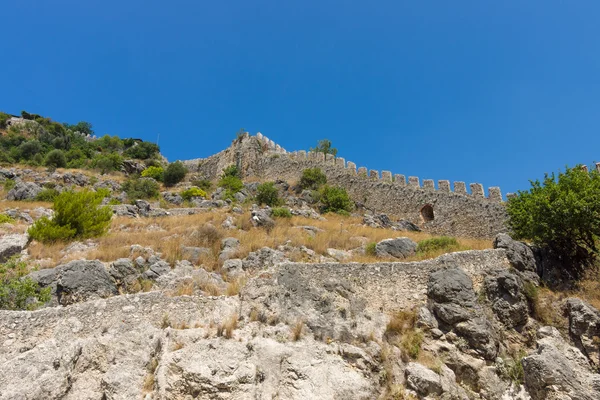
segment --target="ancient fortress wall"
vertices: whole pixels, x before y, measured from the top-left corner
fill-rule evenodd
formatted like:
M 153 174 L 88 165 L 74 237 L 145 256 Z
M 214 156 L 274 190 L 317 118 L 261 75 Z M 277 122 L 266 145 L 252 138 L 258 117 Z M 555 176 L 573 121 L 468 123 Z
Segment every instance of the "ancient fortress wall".
M 389 214 L 416 223 L 432 233 L 467 237 L 492 238 L 498 233 L 506 231 L 505 223 L 507 216 L 502 200 L 500 188 L 490 187 L 486 198 L 482 184 L 471 183 L 469 194 L 465 182 L 454 182 L 454 191 L 451 191 L 450 182 L 446 180 L 438 181 L 437 190 L 433 180 L 425 179 L 421 186 L 419 177 L 411 176 L 407 178 L 403 175 L 385 171 L 368 170 L 364 167 L 357 168 L 356 164 L 339 157 L 306 151 L 289 152 L 259 133 L 255 136 L 244 135 L 235 140 L 230 148 L 208 158 L 184 161 L 188 169 L 210 179 L 216 179 L 228 165 L 236 164 L 246 177 L 256 177 L 262 180 L 284 179 L 291 182 L 299 180 L 304 168 L 320 167 L 328 178 L 328 182 L 344 187 L 356 202 L 375 212 Z

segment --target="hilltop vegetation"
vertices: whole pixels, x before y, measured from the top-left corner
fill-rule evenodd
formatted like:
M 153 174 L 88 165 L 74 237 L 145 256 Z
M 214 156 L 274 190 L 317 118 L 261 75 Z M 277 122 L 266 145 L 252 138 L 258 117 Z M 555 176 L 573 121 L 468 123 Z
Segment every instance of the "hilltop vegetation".
M 95 139 L 92 124 L 83 121 L 73 124 L 56 122 L 49 118 L 23 111 L 19 120 L 11 120 L 12 116 L 0 111 L 0 163 L 18 163 L 34 166 L 45 166 L 57 168 L 78 168 L 95 169 L 103 173 L 120 170 L 124 159 L 131 159 L 144 160 L 147 165 L 159 164 L 160 158 L 160 149 L 156 144 L 131 138 L 123 139 L 116 136 L 105 135 Z

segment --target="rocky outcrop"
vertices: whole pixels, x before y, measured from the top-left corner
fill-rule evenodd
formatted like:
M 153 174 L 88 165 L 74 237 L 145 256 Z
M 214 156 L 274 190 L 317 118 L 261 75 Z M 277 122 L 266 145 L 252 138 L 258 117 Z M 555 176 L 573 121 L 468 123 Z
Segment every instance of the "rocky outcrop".
M 442 330 L 453 331 L 466 340 L 473 349 L 485 359 L 494 360 L 498 353 L 498 339 L 492 324 L 486 317 L 481 307 L 477 302 L 471 279 L 459 268 L 454 267 L 437 271 L 430 275 L 427 292 L 431 309 L 440 323 Z
M 387 239 L 383 240 L 376 244 L 375 251 L 378 257 L 388 258 L 390 257 L 394 258 L 403 259 L 415 254 L 416 252 L 417 244 L 409 238 L 403 237 L 399 237 L 401 238 Z
M 512 266 L 519 271 L 524 272 L 524 271 L 537 272 L 536 260 L 532 249 L 525 243 L 513 240 L 510 236 L 502 232 L 501 234 L 497 235 L 493 244 L 495 248 L 502 248 L 506 250 L 506 254 L 509 261 Z
M 598 342 L 600 338 L 600 312 L 589 304 L 577 298 L 571 298 L 566 300 L 566 307 L 569 320 L 569 332 L 576 345 L 590 360 L 597 368 L 600 367 L 600 346 Z
M 537 351 L 522 360 L 525 385 L 533 400 L 556 400 L 560 399 L 581 400 L 596 400 L 600 398 L 600 374 L 592 372 L 587 358 L 576 348 L 569 345 L 561 336 L 557 329 L 552 327 L 543 327 L 538 332 Z
M 35 183 L 29 182 L 19 182 L 7 193 L 7 199 L 14 201 L 28 200 L 32 200 L 44 189 Z
M 522 326 L 528 322 L 529 308 L 527 299 L 524 293 L 524 286 L 522 280 L 517 274 L 505 269 L 492 270 L 486 277 L 484 285 L 487 298 L 491 303 L 491 307 L 498 319 L 508 328 L 513 328 Z
M 25 234 L 13 234 L 11 235 L 5 235 L 0 238 L 0 263 L 4 263 L 11 257 L 20 253 L 24 249 L 28 242 L 28 236 Z

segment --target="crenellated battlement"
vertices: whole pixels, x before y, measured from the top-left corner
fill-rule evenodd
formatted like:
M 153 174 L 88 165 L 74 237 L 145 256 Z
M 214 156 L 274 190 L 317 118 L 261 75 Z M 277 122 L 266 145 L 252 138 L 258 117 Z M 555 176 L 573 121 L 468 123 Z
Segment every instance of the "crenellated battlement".
M 400 186 L 407 186 L 411 188 L 430 191 L 437 191 L 445 193 L 453 193 L 487 200 L 491 202 L 502 202 L 503 200 L 501 191 L 499 187 L 489 187 L 486 196 L 483 185 L 479 183 L 469 183 L 470 192 L 468 192 L 466 183 L 461 181 L 455 181 L 451 187 L 449 180 L 438 180 L 436 186 L 434 180 L 428 179 L 423 179 L 421 184 L 420 178 L 415 176 L 409 176 L 407 181 L 405 175 L 399 174 L 394 174 L 390 171 L 386 171 L 370 170 L 362 166 L 357 168 L 357 164 L 340 157 L 336 157 L 331 154 L 318 153 L 304 150 L 289 152 L 259 132 L 255 137 L 264 144 L 269 152 L 277 154 L 285 155 L 294 160 L 302 161 L 306 160 L 315 161 L 317 165 L 332 166 L 345 170 L 350 174 L 365 178 L 371 181 L 377 181 Z M 600 162 L 596 165 L 600 172 Z M 506 197 L 511 197 L 511 192 Z

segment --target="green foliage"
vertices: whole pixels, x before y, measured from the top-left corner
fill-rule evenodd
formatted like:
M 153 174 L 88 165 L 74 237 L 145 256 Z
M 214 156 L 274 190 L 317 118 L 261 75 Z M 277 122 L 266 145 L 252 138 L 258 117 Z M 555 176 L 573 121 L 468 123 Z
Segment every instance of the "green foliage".
M 4 190 L 8 191 L 15 187 L 16 183 L 13 179 L 6 179 L 3 184 Z
M 0 129 L 5 129 L 7 126 L 7 121 L 10 120 L 11 117 L 12 116 L 3 112 L 0 112 Z
M 157 144 L 149 142 L 140 142 L 134 145 L 133 145 L 124 152 L 125 156 L 136 159 L 141 159 L 143 160 L 153 158 L 159 154 L 160 150 L 159 146 Z
M 290 209 L 283 207 L 277 207 L 272 209 L 272 216 L 276 218 L 291 218 L 292 216 Z
M 301 178 L 299 184 L 302 189 L 309 189 L 316 190 L 323 185 L 327 183 L 327 178 L 320 168 L 314 167 L 316 168 L 309 168 L 304 170 Z
M 181 161 L 176 161 L 176 162 L 169 164 L 164 172 L 164 182 L 166 186 L 172 186 L 182 181 L 185 177 L 187 170 Z
M 219 181 L 218 185 L 226 190 L 225 196 L 224 197 L 232 200 L 234 199 L 234 195 L 242 190 L 244 186 L 242 181 L 238 177 L 229 175 L 230 176 L 223 176 Z
M 94 157 L 91 164 L 92 168 L 98 169 L 102 173 L 100 174 L 105 174 L 111 171 L 117 171 L 121 168 L 123 160 L 121 156 L 117 153 L 110 153 L 108 154 L 100 154 Z
M 454 237 L 441 236 L 443 237 L 436 237 L 422 240 L 418 242 L 417 252 L 421 253 L 425 253 L 442 250 L 446 252 L 456 250 L 460 245 Z
M 128 197 L 130 200 L 143 199 L 148 199 L 157 198 L 159 195 L 159 185 L 154 179 L 148 178 L 143 178 L 137 179 L 129 179 L 123 183 L 122 190 L 126 192 Z
M 522 349 L 518 350 L 514 350 L 509 356 L 503 357 L 503 365 L 499 366 L 498 370 L 500 375 L 505 379 L 512 381 L 516 386 L 522 385 L 524 378 L 524 371 L 522 363 L 522 359 L 528 354 Z
M 375 242 L 371 242 L 367 244 L 365 248 L 365 253 L 366 255 L 375 256 L 376 254 L 376 247 L 377 243 Z
M 11 224 L 15 222 L 14 218 L 11 217 L 5 214 L 0 214 L 0 224 L 7 223 L 11 223 Z
M 531 188 L 527 191 L 519 191 L 517 196 L 508 200 L 507 209 L 509 217 L 509 225 L 515 238 L 532 240 L 536 244 L 548 247 L 561 261 L 564 272 L 577 279 L 581 277 L 586 269 L 593 267 L 598 255 L 597 241 L 600 236 L 600 175 L 597 171 L 588 172 L 579 167 L 567 168 L 564 173 L 546 175 L 543 181 L 531 181 Z
M 256 200 L 259 205 L 265 204 L 272 207 L 280 205 L 282 201 L 279 197 L 278 190 L 273 182 L 266 182 L 258 185 L 257 190 Z
M 207 195 L 205 191 L 197 187 L 193 186 L 181 192 L 181 195 L 184 200 L 188 200 L 188 201 L 195 197 L 199 197 L 206 198 Z
M 53 203 L 54 214 L 53 218 L 44 217 L 35 222 L 28 231 L 30 236 L 34 239 L 43 242 L 67 241 L 73 239 L 82 239 L 100 236 L 107 232 L 112 216 L 112 210 L 108 207 L 100 205 L 106 193 L 102 191 L 96 192 L 85 190 L 80 192 L 64 192 L 57 196 Z
M 310 148 L 310 151 L 314 152 L 318 152 L 326 154 L 331 154 L 334 156 L 338 155 L 337 154 L 337 149 L 332 147 L 332 145 L 331 141 L 327 139 L 322 139 L 324 140 L 319 140 L 317 146 L 314 148 Z
M 223 170 L 222 177 L 236 177 L 240 179 L 241 179 L 241 173 L 239 169 L 236 165 L 230 165 Z
M 35 199 L 36 201 L 40 201 L 53 202 L 59 194 L 58 190 L 51 188 L 46 188 L 36 195 Z
M 198 187 L 203 190 L 207 192 L 211 190 L 212 188 L 212 183 L 210 180 L 206 179 L 199 179 L 201 180 L 196 180 L 192 181 L 192 185 Z
M 145 177 L 152 178 L 159 182 L 163 180 L 164 171 L 163 167 L 151 166 L 147 168 L 141 173 L 142 177 Z
M 81 121 L 74 125 L 71 125 L 67 123 L 62 124 L 68 129 L 69 129 L 74 132 L 79 132 L 86 135 L 90 135 L 90 136 L 94 134 L 91 123 L 83 121 Z
M 323 212 L 348 213 L 352 211 L 353 205 L 348 194 L 344 188 L 325 185 L 320 190 L 322 209 Z
M 50 300 L 51 288 L 40 289 L 38 284 L 30 278 L 23 277 L 28 273 L 27 264 L 16 260 L 15 256 L 3 264 L 0 264 L 0 309 L 17 310 L 34 310 Z
M 56 149 L 49 152 L 46 156 L 44 164 L 49 167 L 59 168 L 63 168 L 67 166 L 66 158 L 64 152 L 61 150 Z

